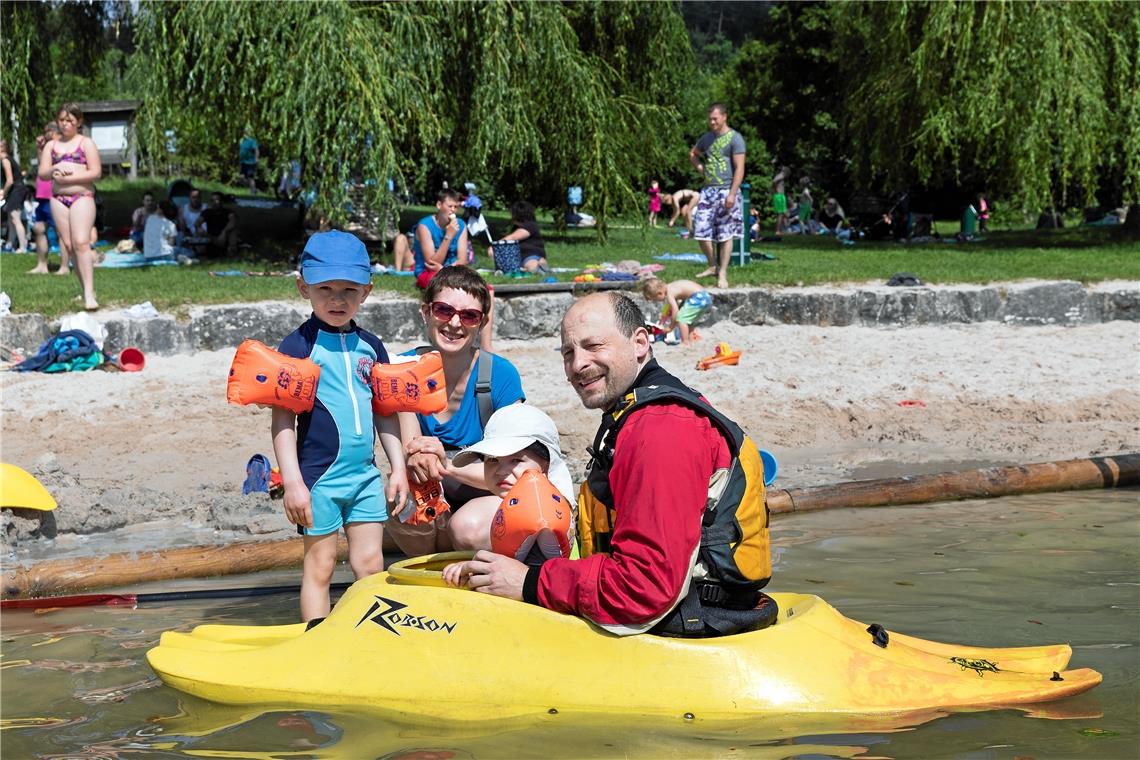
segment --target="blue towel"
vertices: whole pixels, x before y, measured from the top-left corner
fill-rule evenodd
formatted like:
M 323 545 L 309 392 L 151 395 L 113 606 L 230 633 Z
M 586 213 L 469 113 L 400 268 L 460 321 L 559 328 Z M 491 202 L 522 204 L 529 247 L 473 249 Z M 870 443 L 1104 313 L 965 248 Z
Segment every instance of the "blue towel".
M 92 337 L 83 330 L 66 330 L 41 344 L 36 354 L 16 365 L 11 369 L 22 372 L 35 371 L 56 372 L 71 369 L 88 369 L 102 362 L 102 356 Z M 93 357 L 98 354 L 97 362 Z
M 98 266 L 102 268 L 131 268 L 148 266 L 177 265 L 177 261 L 170 259 L 148 259 L 141 253 L 122 253 L 111 251 L 106 254 L 104 259 Z
M 707 263 L 707 259 L 703 254 L 697 253 L 672 253 L 666 252 L 653 257 L 655 260 L 693 262 L 700 263 Z

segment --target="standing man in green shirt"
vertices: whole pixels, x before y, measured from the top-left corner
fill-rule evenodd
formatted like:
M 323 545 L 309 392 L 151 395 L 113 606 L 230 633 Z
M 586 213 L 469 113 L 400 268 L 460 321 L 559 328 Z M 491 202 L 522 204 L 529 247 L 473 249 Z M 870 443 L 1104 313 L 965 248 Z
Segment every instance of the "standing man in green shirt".
M 717 276 L 717 287 L 728 288 L 727 267 L 734 239 L 744 236 L 744 227 L 739 192 L 743 180 L 746 149 L 743 137 L 727 125 L 727 109 L 722 103 L 714 103 L 709 107 L 708 118 L 709 129 L 690 150 L 690 161 L 705 180 L 693 218 L 694 237 L 699 243 L 708 263 L 708 268 L 696 277 Z M 714 248 L 714 242 L 719 248 L 719 254 Z

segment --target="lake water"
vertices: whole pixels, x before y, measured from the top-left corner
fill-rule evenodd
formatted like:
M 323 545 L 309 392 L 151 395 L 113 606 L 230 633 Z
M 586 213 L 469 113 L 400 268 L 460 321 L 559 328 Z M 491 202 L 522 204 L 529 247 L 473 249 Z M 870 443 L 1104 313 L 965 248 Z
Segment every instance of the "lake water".
M 1075 651 L 1070 667 L 1091 667 L 1103 673 L 1105 682 L 1087 694 L 1045 706 L 1031 714 L 1010 710 L 870 719 L 764 715 L 732 726 L 634 717 L 544 715 L 471 728 L 361 712 L 215 706 L 163 686 L 143 657 L 166 629 L 187 630 L 198 623 L 275 624 L 296 621 L 296 600 L 289 596 L 142 605 L 137 609 L 103 607 L 3 613 L 0 688 L 0 751 L 4 758 L 123 758 L 148 757 L 461 759 L 466 758 L 788 758 L 1137 758 L 1140 746 L 1140 491 L 1126 490 L 1040 495 L 915 507 L 831 511 L 778 517 L 774 522 L 776 572 L 770 590 L 817 593 L 849 617 L 926 638 L 994 647 L 1069 642 Z M 243 586 L 297 581 L 296 573 L 238 578 Z M 161 586 L 207 588 L 223 582 L 196 580 Z M 694 684 L 694 689 L 717 688 L 718 684 Z

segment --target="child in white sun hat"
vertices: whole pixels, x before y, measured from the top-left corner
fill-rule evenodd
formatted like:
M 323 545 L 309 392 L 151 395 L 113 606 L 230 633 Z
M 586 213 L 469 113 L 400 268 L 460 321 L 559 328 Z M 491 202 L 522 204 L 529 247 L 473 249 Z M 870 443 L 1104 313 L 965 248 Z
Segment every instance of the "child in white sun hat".
M 484 463 L 485 488 L 503 498 L 516 484 L 526 471 L 539 470 L 558 491 L 574 513 L 571 518 L 569 539 L 573 556 L 577 556 L 574 530 L 576 515 L 576 501 L 570 474 L 561 451 L 557 427 L 549 416 L 533 405 L 520 403 L 500 408 L 489 418 L 482 440 L 466 448 L 455 456 L 453 463 L 458 468 L 480 460 Z M 461 585 L 462 567 L 465 563 L 455 563 L 444 569 L 444 578 L 456 585 Z

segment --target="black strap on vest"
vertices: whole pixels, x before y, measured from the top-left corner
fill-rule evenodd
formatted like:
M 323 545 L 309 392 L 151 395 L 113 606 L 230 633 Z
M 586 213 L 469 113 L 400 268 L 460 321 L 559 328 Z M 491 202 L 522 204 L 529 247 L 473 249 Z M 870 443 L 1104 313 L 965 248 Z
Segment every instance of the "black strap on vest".
M 479 413 L 481 428 L 485 429 L 488 421 L 494 411 L 492 395 L 491 396 L 494 353 L 480 349 L 480 353 L 477 363 L 477 373 L 475 385 L 475 396 Z M 421 355 L 437 349 L 429 345 L 415 347 L 415 354 Z

